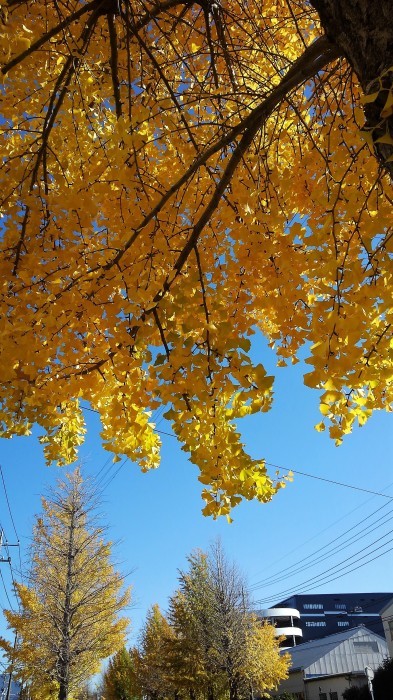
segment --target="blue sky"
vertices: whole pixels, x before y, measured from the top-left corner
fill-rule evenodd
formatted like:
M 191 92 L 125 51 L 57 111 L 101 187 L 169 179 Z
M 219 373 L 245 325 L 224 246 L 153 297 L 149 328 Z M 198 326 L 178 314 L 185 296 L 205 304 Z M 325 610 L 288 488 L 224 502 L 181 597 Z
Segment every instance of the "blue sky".
M 176 589 L 178 569 L 186 568 L 186 556 L 195 548 L 207 549 L 218 536 L 228 556 L 236 561 L 253 590 L 254 598 L 262 608 L 284 597 L 283 591 L 289 589 L 299 592 L 348 592 L 393 591 L 393 550 L 382 556 L 378 555 L 393 547 L 388 534 L 392 529 L 388 516 L 393 510 L 393 502 L 378 496 L 298 475 L 270 504 L 244 503 L 235 509 L 231 526 L 224 518 L 215 521 L 202 516 L 201 484 L 197 481 L 197 472 L 174 438 L 163 435 L 162 464 L 157 471 L 141 475 L 136 465 L 126 462 L 111 481 L 119 466 L 107 462 L 109 454 L 100 448 L 98 416 L 86 411 L 88 434 L 81 453 L 85 474 L 107 474 L 102 506 L 111 539 L 116 542 L 115 557 L 133 585 L 133 605 L 129 613 L 131 620 L 129 642 L 133 643 L 149 607 L 157 601 L 165 611 L 169 595 Z M 336 448 L 326 433 L 317 433 L 313 427 L 319 420 L 318 393 L 304 387 L 302 381 L 302 363 L 288 368 L 275 368 L 275 356 L 260 344 L 254 346 L 254 358 L 265 363 L 268 371 L 276 374 L 274 405 L 270 413 L 243 419 L 239 424 L 247 447 L 254 457 L 264 457 L 270 463 L 393 496 L 393 414 L 376 413 L 365 426 L 346 437 L 343 446 Z M 40 509 L 40 495 L 59 477 L 59 468 L 45 466 L 40 445 L 33 437 L 0 441 L 0 458 L 16 529 L 20 538 L 23 561 L 27 556 L 34 516 Z M 340 553 L 339 547 L 331 557 L 302 572 L 302 560 L 322 548 L 321 556 L 328 553 L 342 534 L 351 528 L 352 542 Z M 2 487 L 0 482 L 0 519 L 10 544 L 16 539 Z M 298 573 L 284 572 L 284 580 L 262 588 L 255 585 L 300 561 Z M 303 582 L 325 571 L 329 572 L 317 589 Z M 8 594 L 12 598 L 8 566 L 0 564 Z M 345 563 L 350 570 L 367 560 L 359 557 L 380 557 L 344 576 Z M 8 607 L 5 591 L 0 579 L 0 607 Z M 12 549 L 13 567 L 19 568 L 17 550 Z M 162 419 L 157 428 L 170 432 L 170 426 Z M 0 612 L 0 634 L 5 634 L 5 624 Z M 368 534 L 359 531 L 374 524 L 374 531 Z

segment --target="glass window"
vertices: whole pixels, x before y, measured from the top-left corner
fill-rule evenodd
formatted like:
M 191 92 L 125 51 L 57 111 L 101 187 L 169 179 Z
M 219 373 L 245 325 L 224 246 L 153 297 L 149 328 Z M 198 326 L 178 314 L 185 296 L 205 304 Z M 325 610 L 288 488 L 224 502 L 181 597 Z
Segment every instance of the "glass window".
M 355 641 L 353 642 L 354 650 L 356 653 L 378 653 L 378 650 L 379 651 L 377 642 L 369 641 Z
M 323 610 L 323 605 L 318 603 L 304 603 L 303 605 L 303 609 L 312 610 Z
M 327 700 L 327 694 L 325 693 L 319 693 L 319 700 Z
M 338 693 L 334 691 L 330 691 L 329 696 L 330 696 L 330 700 L 338 700 Z

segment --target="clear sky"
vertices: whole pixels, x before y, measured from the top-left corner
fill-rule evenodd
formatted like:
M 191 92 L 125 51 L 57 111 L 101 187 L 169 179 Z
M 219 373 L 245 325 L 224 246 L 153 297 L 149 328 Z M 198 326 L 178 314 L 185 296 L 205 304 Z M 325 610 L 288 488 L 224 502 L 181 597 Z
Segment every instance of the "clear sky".
M 230 526 L 224 518 L 215 521 L 202 516 L 201 484 L 197 481 L 197 471 L 173 437 L 163 435 L 162 464 L 157 471 L 142 475 L 136 466 L 127 461 L 120 469 L 100 447 L 98 418 L 94 413 L 86 412 L 88 431 L 86 442 L 81 452 L 85 474 L 96 474 L 100 471 L 104 488 L 102 509 L 109 527 L 109 537 L 118 543 L 114 551 L 122 572 L 130 572 L 129 580 L 133 587 L 133 607 L 129 612 L 131 620 L 129 642 L 133 644 L 149 607 L 156 602 L 165 610 L 169 595 L 176 589 L 178 569 L 186 568 L 186 557 L 195 548 L 206 550 L 215 538 L 220 537 L 228 557 L 235 560 L 246 576 L 258 606 L 266 607 L 294 592 L 350 592 L 393 591 L 393 536 L 392 532 L 393 500 L 299 475 L 267 505 L 245 502 L 233 511 L 234 521 Z M 273 464 L 393 496 L 393 414 L 376 413 L 364 427 L 347 436 L 343 445 L 337 449 L 326 433 L 317 433 L 313 427 L 319 421 L 318 394 L 303 386 L 301 363 L 293 367 L 276 369 L 274 357 L 260 343 L 254 345 L 254 356 L 276 374 L 274 405 L 270 413 L 243 419 L 239 424 L 247 447 L 255 457 L 264 457 Z M 35 514 L 40 511 L 40 496 L 59 474 L 58 467 L 45 467 L 41 448 L 35 437 L 0 440 L 0 458 L 14 521 L 21 544 L 22 559 L 26 558 Z M 0 482 L 0 519 L 10 544 L 16 539 L 2 486 Z M 5 563 L 0 565 L 8 595 L 13 603 L 8 567 Z M 5 590 L 0 579 L 0 607 L 8 607 Z M 10 549 L 15 569 L 19 569 L 17 549 Z M 158 417 L 158 429 L 170 432 L 170 426 Z M 0 611 L 0 634 L 4 634 L 5 624 Z M 295 572 L 282 570 L 298 563 Z M 269 578 L 271 584 L 261 587 L 262 580 Z M 319 551 L 320 562 L 314 564 Z M 323 578 L 306 581 L 323 574 Z

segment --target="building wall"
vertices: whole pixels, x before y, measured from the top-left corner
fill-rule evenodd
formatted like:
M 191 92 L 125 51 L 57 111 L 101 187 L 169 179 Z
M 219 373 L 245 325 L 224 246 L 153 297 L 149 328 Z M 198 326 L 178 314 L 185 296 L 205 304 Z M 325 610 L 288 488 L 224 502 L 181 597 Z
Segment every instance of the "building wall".
M 385 637 L 387 642 L 389 653 L 390 658 L 393 658 L 393 598 L 391 603 L 386 606 L 383 610 L 381 614 L 384 631 Z
M 273 692 L 273 697 L 276 697 L 284 692 L 304 694 L 304 688 L 303 671 L 298 671 L 290 673 L 289 678 L 281 682 L 278 690 L 274 694 Z
M 305 681 L 305 700 L 321 700 L 320 695 L 325 692 L 326 700 L 342 700 L 342 693 L 347 689 L 351 687 L 365 685 L 366 683 L 366 676 L 349 679 L 348 675 L 342 675 L 328 678 L 321 678 Z M 333 694 L 336 693 L 337 697 Z
M 337 700 L 342 700 L 342 692 L 351 687 L 366 685 L 366 679 L 365 675 L 351 677 L 346 674 L 325 678 L 317 678 L 310 680 L 304 680 L 302 671 L 297 671 L 290 674 L 289 678 L 281 682 L 278 692 L 272 696 L 276 697 L 285 692 L 296 694 L 300 700 L 319 700 L 322 693 L 326 693 L 326 700 L 335 700 L 336 696 L 333 694 L 337 692 Z
M 323 594 L 295 595 L 277 603 L 274 607 L 284 608 L 288 607 L 297 609 L 300 613 L 300 619 L 296 622 L 303 632 L 302 637 L 297 639 L 298 644 L 330 635 L 363 624 L 374 633 L 384 636 L 384 631 L 380 615 L 381 610 L 393 596 L 393 593 L 361 593 L 357 594 Z

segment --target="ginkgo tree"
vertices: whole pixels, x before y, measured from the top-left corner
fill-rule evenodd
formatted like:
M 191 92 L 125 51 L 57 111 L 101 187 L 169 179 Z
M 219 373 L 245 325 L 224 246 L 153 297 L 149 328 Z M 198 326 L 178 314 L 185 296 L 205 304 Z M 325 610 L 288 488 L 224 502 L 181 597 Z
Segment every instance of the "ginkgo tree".
M 34 422 L 42 426 L 47 460 L 73 461 L 85 430 L 80 400 L 85 400 L 101 415 L 103 445 L 117 457 L 123 453 L 146 470 L 158 466 L 160 440 L 150 415 L 161 404 L 176 435 L 200 471 L 206 514 L 226 514 L 243 498 L 269 501 L 283 482 L 271 480 L 263 461 L 251 459 L 241 441 L 238 418 L 270 409 L 273 378 L 250 359 L 250 338 L 258 328 L 278 354 L 278 363 L 296 362 L 300 347 L 311 347 L 306 384 L 321 391 L 319 431 L 327 426 L 338 444 L 355 423 L 363 424 L 375 409 L 392 408 L 392 320 L 393 20 L 390 1 L 335 0 L 131 0 L 2 0 L 0 29 L 2 158 L 0 164 L 1 209 L 0 386 L 1 435 L 28 434 Z
M 9 628 L 15 632 L 15 645 L 0 637 L 0 648 L 5 651 L 13 674 L 28 688 L 28 696 L 40 700 L 66 700 L 77 695 L 91 676 L 100 670 L 101 661 L 120 649 L 124 644 L 129 620 L 119 615 L 130 601 L 130 590 L 123 588 L 124 578 L 115 570 L 111 561 L 111 545 L 103 539 L 105 530 L 97 521 L 95 513 L 96 499 L 94 492 L 82 478 L 78 469 L 59 482 L 48 498 L 42 499 L 43 513 L 37 517 L 33 533 L 31 567 L 27 583 L 16 583 L 18 610 L 4 610 Z

